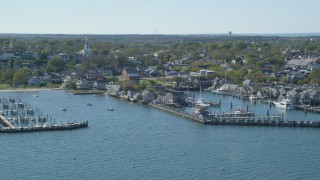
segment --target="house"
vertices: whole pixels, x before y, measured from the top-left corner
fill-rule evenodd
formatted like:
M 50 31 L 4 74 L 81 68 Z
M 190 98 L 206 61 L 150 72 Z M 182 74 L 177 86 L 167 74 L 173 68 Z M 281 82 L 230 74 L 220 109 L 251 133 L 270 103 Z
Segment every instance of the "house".
M 21 66 L 21 68 L 30 68 L 30 66 L 31 68 L 30 63 L 22 63 Z
M 103 78 L 102 74 L 95 70 L 90 70 L 85 74 L 85 78 L 90 81 L 95 81 Z
M 153 102 L 151 101 L 155 100 L 155 95 L 149 91 L 148 90 L 144 90 L 141 94 L 143 102 L 148 103 Z
M 33 58 L 33 54 L 32 51 L 23 51 L 25 52 L 21 52 L 20 55 L 22 60 L 31 60 Z
M 171 104 L 171 105 L 175 104 L 184 105 L 186 102 L 186 96 L 184 92 L 180 91 L 170 91 L 166 93 L 161 99 L 163 103 L 167 104 Z
M 214 75 L 214 71 L 206 70 L 200 70 L 199 72 L 200 76 L 207 76 Z
M 127 67 L 123 69 L 122 73 L 122 77 L 126 80 L 134 82 L 138 82 L 140 80 L 140 76 L 136 68 L 131 67 Z
M 128 57 L 128 60 L 134 64 L 138 65 L 143 63 L 136 58 L 131 56 L 132 57 Z
M 98 68 L 98 72 L 105 76 L 112 76 L 113 74 L 111 69 L 104 68 L 100 68 L 99 70 Z
M 64 61 L 69 61 L 70 59 L 70 58 L 69 54 L 65 53 L 59 53 L 59 58 Z
M 56 73 L 52 73 L 50 76 L 50 81 L 54 84 L 58 84 L 62 83 L 62 79 L 60 74 Z
M 122 90 L 120 85 L 106 85 L 107 94 L 113 95 L 116 96 L 114 95 L 119 95 L 119 92 Z
M 268 76 L 275 77 L 275 73 L 272 73 L 274 72 L 270 69 L 260 69 L 261 74 L 265 76 Z
M 319 60 L 320 59 L 315 58 L 311 59 L 307 58 L 302 58 L 304 59 L 291 59 L 291 60 L 287 62 L 286 67 L 290 68 L 301 69 L 309 70 L 313 70 L 320 67 Z
M 320 90 L 315 90 L 317 89 L 313 90 L 309 93 L 309 96 L 311 100 L 311 104 L 318 105 L 320 104 Z
M 36 77 L 32 77 L 32 78 L 28 80 L 28 85 L 31 86 L 40 86 L 41 82 L 41 80 L 40 79 Z
M 211 86 L 212 84 L 212 80 L 208 78 L 204 77 L 198 77 L 194 79 L 193 82 L 193 87 L 196 88 L 200 88 L 200 87 L 204 89 Z
M 282 87 L 279 89 L 279 93 L 283 95 L 284 96 L 289 92 L 291 91 L 291 88 L 289 87 Z
M 81 90 L 88 89 L 92 89 L 93 86 L 91 84 L 88 80 L 84 79 L 78 79 L 76 82 L 76 88 Z
M 170 72 L 166 72 L 166 76 L 169 77 L 174 78 L 172 77 L 176 77 L 180 74 L 176 71 L 168 71 Z
M 95 81 L 93 85 L 94 88 L 98 90 L 105 90 L 106 88 L 106 80 L 104 79 L 100 79 L 96 81 Z
M 253 87 L 255 85 L 254 81 L 247 79 L 249 80 L 244 80 L 243 82 L 243 86 Z

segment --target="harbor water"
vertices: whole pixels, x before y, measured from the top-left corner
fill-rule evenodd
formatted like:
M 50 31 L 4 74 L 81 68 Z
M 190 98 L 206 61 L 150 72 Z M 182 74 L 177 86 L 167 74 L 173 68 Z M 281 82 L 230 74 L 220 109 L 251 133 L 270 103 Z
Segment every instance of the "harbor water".
M 320 161 L 316 158 L 320 157 L 319 129 L 315 128 L 259 127 L 233 126 L 215 126 L 201 124 L 139 104 L 129 102 L 103 95 L 74 95 L 61 91 L 50 90 L 46 91 L 0 92 L 0 97 L 18 97 L 32 106 L 41 109 L 44 114 L 55 119 L 56 123 L 63 122 L 89 120 L 89 128 L 65 131 L 7 134 L 0 134 L 1 144 L 0 162 L 2 166 L 0 179 L 161 179 L 318 179 L 320 175 Z M 308 113 L 306 114 L 302 111 L 285 111 L 257 102 L 243 101 L 232 97 L 215 95 L 211 93 L 200 94 L 207 100 L 219 101 L 221 99 L 222 107 L 209 109 L 213 112 L 231 111 L 231 102 L 233 108 L 248 108 L 257 115 L 266 115 L 269 107 L 269 114 L 284 114 L 285 118 L 292 120 L 307 120 L 311 121 L 320 120 L 320 114 Z M 67 111 L 60 111 L 63 107 Z M 107 110 L 114 107 L 114 111 Z M 196 97 L 200 96 L 197 92 Z

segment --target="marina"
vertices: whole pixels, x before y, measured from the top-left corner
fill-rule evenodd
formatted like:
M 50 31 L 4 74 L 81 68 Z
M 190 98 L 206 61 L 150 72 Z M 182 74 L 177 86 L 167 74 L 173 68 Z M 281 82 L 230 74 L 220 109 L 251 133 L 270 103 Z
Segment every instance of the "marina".
M 47 131 L 70 130 L 75 129 L 84 128 L 88 127 L 88 121 L 63 123 L 57 124 L 55 119 L 50 118 L 50 122 L 48 122 L 49 118 L 48 115 L 46 116 L 43 115 L 41 110 L 37 109 L 32 109 L 29 104 L 27 108 L 27 103 L 23 103 L 20 98 L 8 97 L 10 98 L 0 98 L 0 102 L 2 106 L 2 110 L 0 112 L 0 123 L 4 126 L 0 128 L 0 133 L 15 133 L 32 132 Z M 17 103 L 15 102 L 17 98 Z
M 42 91 L 38 92 L 3 92 L 0 97 L 20 97 L 25 102 L 31 103 L 37 119 L 37 107 L 41 107 L 44 116 L 49 115 L 47 121 L 50 125 L 50 114 L 55 116 L 57 124 L 67 124 L 68 120 L 80 120 L 84 118 L 90 120 L 90 127 L 83 130 L 59 131 L 32 133 L 2 133 L 1 159 L 6 163 L 0 177 L 2 179 L 47 179 L 50 173 L 54 179 L 67 179 L 71 177 L 75 179 L 123 179 L 153 179 L 158 176 L 167 179 L 222 179 L 236 179 L 240 177 L 244 179 L 256 179 L 261 176 L 270 179 L 316 179 L 319 175 L 317 168 L 319 163 L 316 157 L 320 156 L 318 138 L 319 128 L 298 128 L 262 126 L 206 125 L 158 109 L 108 96 L 98 95 L 94 97 L 90 95 L 76 96 L 60 91 Z M 241 106 L 245 111 L 247 106 L 257 116 L 266 116 L 268 108 L 271 115 L 284 113 L 284 119 L 314 121 L 319 120 L 319 114 L 294 110 L 287 111 L 273 106 L 269 109 L 267 104 L 254 103 L 227 96 L 216 96 L 211 93 L 203 93 L 202 98 L 218 102 L 221 97 L 221 106 L 208 109 L 211 114 L 232 113 Z M 184 107 L 187 113 L 192 113 L 192 107 Z M 35 167 L 43 167 L 42 171 L 35 171 Z M 13 174 L 12 169 L 24 169 Z M 85 104 L 89 102 L 95 105 L 90 107 Z M 110 106 L 115 111 L 107 111 Z M 232 100 L 234 108 L 229 107 Z M 247 170 L 254 167 L 255 171 Z M 60 110 L 65 107 L 67 111 Z M 31 96 L 37 94 L 37 98 Z

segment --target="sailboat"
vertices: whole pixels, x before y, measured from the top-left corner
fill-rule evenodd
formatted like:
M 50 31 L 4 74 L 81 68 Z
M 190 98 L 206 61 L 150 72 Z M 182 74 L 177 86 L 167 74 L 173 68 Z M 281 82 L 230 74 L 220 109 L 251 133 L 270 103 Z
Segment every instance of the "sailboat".
M 201 85 L 200 87 L 200 96 L 197 100 L 195 104 L 195 106 L 201 107 L 202 108 L 206 108 L 210 107 L 210 104 L 206 103 L 205 102 L 201 95 Z

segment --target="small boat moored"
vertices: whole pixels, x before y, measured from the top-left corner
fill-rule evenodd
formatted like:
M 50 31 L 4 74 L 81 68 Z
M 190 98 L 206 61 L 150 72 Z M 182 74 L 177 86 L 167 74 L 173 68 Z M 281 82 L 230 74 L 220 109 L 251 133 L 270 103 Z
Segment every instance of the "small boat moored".
M 283 99 L 279 101 L 274 101 L 273 103 L 276 107 L 288 110 L 293 109 L 294 109 L 294 107 L 292 101 L 289 99 Z

